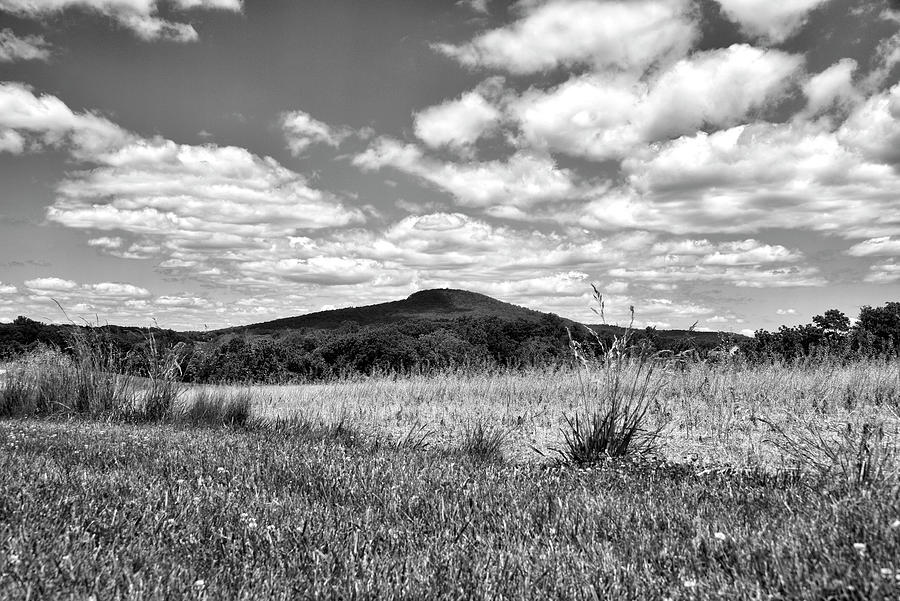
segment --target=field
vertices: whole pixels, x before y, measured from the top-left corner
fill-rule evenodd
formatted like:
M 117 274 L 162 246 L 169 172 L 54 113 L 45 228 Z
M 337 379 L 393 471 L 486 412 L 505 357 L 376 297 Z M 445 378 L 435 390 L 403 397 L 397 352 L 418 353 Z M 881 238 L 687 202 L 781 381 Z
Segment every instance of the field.
M 362 379 L 309 386 L 187 387 L 178 393 L 176 416 L 199 403 L 247 403 L 250 415 L 241 425 L 197 425 L 175 418 L 153 423 L 67 416 L 11 417 L 0 422 L 0 598 L 623 598 L 872 599 L 900 597 L 900 490 L 899 486 L 900 364 L 872 360 L 844 365 L 819 361 L 788 366 L 696 365 L 682 371 L 655 369 L 645 381 L 633 362 L 621 365 L 622 398 L 635 402 L 646 392 L 645 427 L 661 431 L 654 453 L 578 466 L 560 456 L 575 415 L 585 416 L 615 400 L 601 371 L 555 370 Z M 146 382 L 137 381 L 135 395 L 146 394 Z

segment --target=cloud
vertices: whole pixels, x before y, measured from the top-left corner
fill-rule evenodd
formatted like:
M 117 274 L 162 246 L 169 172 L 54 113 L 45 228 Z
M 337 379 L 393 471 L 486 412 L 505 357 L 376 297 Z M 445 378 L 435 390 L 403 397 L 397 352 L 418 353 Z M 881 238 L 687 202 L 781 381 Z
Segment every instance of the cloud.
M 743 31 L 749 35 L 759 37 L 769 42 L 777 44 L 785 41 L 793 35 L 805 23 L 809 13 L 826 4 L 829 0 L 716 0 L 727 17 L 740 25 Z
M 789 309 L 777 309 L 776 312 L 777 315 L 793 315 L 798 314 L 796 310 L 792 308 L 787 308 Z
M 503 78 L 492 78 L 483 83 L 475 90 L 466 93 L 457 98 L 423 110 L 415 114 L 415 135 L 428 146 L 434 148 L 445 146 L 457 149 L 463 149 L 471 145 L 498 124 L 502 117 L 501 111 L 493 105 L 489 98 L 497 96 L 503 85 Z
M 325 144 L 336 147 L 352 133 L 345 128 L 334 128 L 325 123 L 312 118 L 309 114 L 297 109 L 296 111 L 286 112 L 281 115 L 280 124 L 284 133 L 289 149 L 294 156 L 301 156 L 312 144 Z
M 851 256 L 863 257 L 872 256 L 900 256 L 900 238 L 886 236 L 866 240 L 852 246 L 847 252 Z
M 75 113 L 64 103 L 54 96 L 46 95 L 37 96 L 29 85 L 13 82 L 1 82 L 0 87 L 0 150 L 16 153 L 21 153 L 27 149 L 38 150 L 43 147 L 67 148 L 74 155 L 80 158 L 101 153 L 131 141 L 134 136 L 105 118 L 89 112 Z
M 591 73 L 575 77 L 550 91 L 531 89 L 510 104 L 510 111 L 518 122 L 528 144 L 598 160 L 623 156 L 631 153 L 636 146 L 695 132 L 701 126 L 724 127 L 740 123 L 749 115 L 780 99 L 804 62 L 801 57 L 774 50 L 764 50 L 745 45 L 734 45 L 727 48 L 698 53 L 673 64 L 650 81 L 643 81 L 628 75 Z
M 571 171 L 558 167 L 552 159 L 546 155 L 522 152 L 514 154 L 507 160 L 455 162 L 446 162 L 427 156 L 416 146 L 388 138 L 378 138 L 368 149 L 354 157 L 353 162 L 356 166 L 369 171 L 390 167 L 414 176 L 450 193 L 462 206 L 488 208 L 493 207 L 525 207 L 543 201 L 579 195 Z
M 51 55 L 51 46 L 46 42 L 42 36 L 29 35 L 22 37 L 18 37 L 10 28 L 0 30 L 0 63 L 5 62 L 14 62 L 22 60 L 37 60 L 48 61 Z
M 119 249 L 123 243 L 122 237 L 101 237 L 88 240 L 88 245 L 94 247 L 98 247 L 105 250 L 110 250 Z
M 76 282 L 56 277 L 46 277 L 28 280 L 24 282 L 25 286 L 34 293 L 43 295 L 58 292 L 62 292 L 74 290 L 78 285 Z
M 9 295 L 17 293 L 18 291 L 17 287 L 12 285 L 5 284 L 0 280 L 0 295 Z
M 865 278 L 865 282 L 879 284 L 886 284 L 900 281 L 900 264 L 894 263 L 883 263 L 870 266 L 869 272 Z
M 898 151 L 888 143 L 896 134 L 897 120 L 890 116 L 890 101 L 886 92 L 860 105 L 843 126 L 834 132 L 825 125 L 801 122 L 744 125 L 708 134 L 702 132 L 666 143 L 623 161 L 623 171 L 629 185 L 615 194 L 598 195 L 577 218 L 581 223 L 595 227 L 634 225 L 671 232 L 754 232 L 767 227 L 783 227 L 787 223 L 795 228 L 832 233 L 848 238 L 882 236 L 900 233 L 900 215 L 893 209 L 900 190 L 900 172 L 889 163 Z
M 489 4 L 490 0 L 459 0 L 456 4 L 466 6 L 475 12 L 482 14 L 489 14 Z
M 697 35 L 696 26 L 690 14 L 690 4 L 685 0 L 634 0 L 628 1 L 555 0 L 547 2 L 524 2 L 519 5 L 523 12 L 520 19 L 508 26 L 486 32 L 464 44 L 434 44 L 435 49 L 469 67 L 483 67 L 504 70 L 514 74 L 525 74 L 543 72 L 558 68 L 585 65 L 601 68 L 635 69 L 642 70 L 655 63 L 686 54 Z
M 848 107 L 860 100 L 861 96 L 853 84 L 852 77 L 858 66 L 856 61 L 845 57 L 824 71 L 812 77 L 803 87 L 808 100 L 806 112 L 810 115 L 815 115 L 825 111 L 835 106 Z
M 837 133 L 839 140 L 849 148 L 860 152 L 869 160 L 891 164 L 900 165 L 900 84 L 895 84 L 891 89 L 872 96 L 857 108 L 844 123 Z
M 23 18 L 44 19 L 67 10 L 83 10 L 98 13 L 112 19 L 145 41 L 164 40 L 179 42 L 190 42 L 198 39 L 198 34 L 192 25 L 164 20 L 158 16 L 159 0 L 0 0 L 0 11 L 7 12 Z M 243 9 L 240 0 L 174 0 L 167 5 L 179 11 L 200 9 L 209 10 L 225 10 L 239 12 Z
M 362 211 L 347 206 L 334 195 L 311 187 L 303 176 L 288 169 L 269 157 L 259 157 L 240 147 L 180 144 L 160 137 L 144 138 L 125 130 L 106 119 L 91 113 L 75 113 L 55 96 L 38 96 L 24 84 L 0 84 L 0 133 L 0 147 L 16 152 L 52 147 L 66 150 L 86 169 L 70 171 L 57 188 L 55 201 L 47 210 L 48 220 L 73 228 L 111 233 L 91 240 L 90 245 L 124 259 L 158 257 L 178 269 L 191 264 L 197 277 L 213 278 L 234 275 L 235 265 L 253 258 L 277 240 L 305 231 L 362 223 Z

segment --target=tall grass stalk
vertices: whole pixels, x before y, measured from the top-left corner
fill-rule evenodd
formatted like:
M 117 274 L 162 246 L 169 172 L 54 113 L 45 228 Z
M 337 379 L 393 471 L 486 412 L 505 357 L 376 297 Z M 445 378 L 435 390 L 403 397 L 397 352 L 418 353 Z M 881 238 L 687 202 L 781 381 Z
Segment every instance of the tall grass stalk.
M 554 450 L 562 462 L 577 465 L 591 465 L 609 458 L 644 456 L 653 452 L 661 429 L 650 429 L 647 424 L 648 412 L 659 396 L 662 384 L 660 379 L 653 379 L 654 366 L 643 350 L 633 348 L 631 342 L 633 332 L 634 306 L 630 308 L 631 320 L 622 336 L 616 336 L 611 344 L 606 344 L 594 330 L 590 330 L 599 352 L 591 352 L 570 335 L 570 346 L 580 368 L 578 372 L 583 396 L 583 410 L 573 416 L 564 416 L 563 445 Z M 593 286 L 594 298 L 599 309 L 595 311 L 605 323 L 605 305 L 602 294 Z

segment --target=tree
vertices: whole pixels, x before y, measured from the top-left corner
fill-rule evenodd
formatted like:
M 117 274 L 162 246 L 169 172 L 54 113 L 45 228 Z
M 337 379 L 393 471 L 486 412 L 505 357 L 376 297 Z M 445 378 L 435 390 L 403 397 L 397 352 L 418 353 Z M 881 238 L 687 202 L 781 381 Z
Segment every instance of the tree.
M 836 334 L 844 334 L 850 331 L 850 320 L 844 313 L 836 309 L 829 309 L 822 315 L 817 315 L 813 317 L 813 323 L 827 333 Z

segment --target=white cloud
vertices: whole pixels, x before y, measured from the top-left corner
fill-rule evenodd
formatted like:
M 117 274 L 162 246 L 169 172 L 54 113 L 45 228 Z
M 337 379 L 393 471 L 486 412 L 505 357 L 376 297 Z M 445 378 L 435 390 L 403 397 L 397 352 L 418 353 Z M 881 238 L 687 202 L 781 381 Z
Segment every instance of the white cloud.
M 433 148 L 444 146 L 461 149 L 471 145 L 498 124 L 502 117 L 502 113 L 488 98 L 495 96 L 503 84 L 502 79 L 491 79 L 481 85 L 478 89 L 468 92 L 458 98 L 423 110 L 415 115 L 415 134 L 426 144 Z
M 526 207 L 541 201 L 577 196 L 579 191 L 569 170 L 559 168 L 549 156 L 529 153 L 516 153 L 505 161 L 494 161 L 446 162 L 426 156 L 418 147 L 388 138 L 379 138 L 365 151 L 353 158 L 353 163 L 364 170 L 374 170 L 391 167 L 417 177 L 438 187 L 453 195 L 461 205 L 472 207 Z
M 294 156 L 301 156 L 311 145 L 319 143 L 336 147 L 351 134 L 348 129 L 340 128 L 334 128 L 325 123 L 312 118 L 309 114 L 302 111 L 297 110 L 282 114 L 280 123 L 290 150 Z
M 122 237 L 101 237 L 88 240 L 88 246 L 97 247 L 106 250 L 110 250 L 119 249 L 123 243 Z
M 21 134 L 13 130 L 6 129 L 4 130 L 0 130 L 0 152 L 8 152 L 14 154 L 19 154 L 23 152 L 25 148 L 25 140 Z
M 756 124 L 680 138 L 624 161 L 623 168 L 631 188 L 622 190 L 611 221 L 608 195 L 596 198 L 578 218 L 594 227 L 640 223 L 647 228 L 672 232 L 705 231 L 728 232 L 753 232 L 768 227 L 782 227 L 787 223 L 796 228 L 833 233 L 849 238 L 882 236 L 900 232 L 900 217 L 894 208 L 900 188 L 900 172 L 886 163 L 868 160 L 856 149 L 841 142 L 843 138 L 870 142 L 851 126 L 834 133 L 822 125 L 797 122 L 785 124 Z M 875 156 L 892 151 L 879 140 L 863 149 Z M 871 121 L 865 126 L 888 129 L 888 124 Z M 870 113 L 868 103 L 857 110 Z
M 889 90 L 872 96 L 855 109 L 837 132 L 838 139 L 849 148 L 859 151 L 870 160 L 900 165 L 900 84 L 896 84 Z
M 805 23 L 809 13 L 828 2 L 827 0 L 717 0 L 726 15 L 733 21 L 739 24 L 747 34 L 759 37 L 776 44 L 783 42 L 793 35 Z
M 108 298 L 132 298 L 149 297 L 150 293 L 147 289 L 126 283 L 104 282 L 87 286 L 91 293 L 99 297 Z
M 0 30 L 0 62 L 14 62 L 22 60 L 37 60 L 48 61 L 51 55 L 51 47 L 41 36 L 29 35 L 22 37 L 18 37 L 10 28 Z
M 697 34 L 689 2 L 680 0 L 635 0 L 629 1 L 554 0 L 547 2 L 524 2 L 519 5 L 525 13 L 513 24 L 481 34 L 471 41 L 460 45 L 438 44 L 433 47 L 469 67 L 484 67 L 502 69 L 517 74 L 536 73 L 562 67 L 571 67 L 584 64 L 599 68 L 608 67 L 643 70 L 655 62 L 685 55 Z
M 859 257 L 874 256 L 900 256 L 900 238 L 896 238 L 887 236 L 869 239 L 854 245 L 847 251 L 848 254 Z
M 131 140 L 134 136 L 103 117 L 88 112 L 76 113 L 54 96 L 46 95 L 36 96 L 31 88 L 23 83 L 3 82 L 0 86 L 0 149 L 16 153 L 21 152 L 27 148 L 39 148 L 43 146 L 66 147 L 77 157 L 92 155 L 110 150 Z
M 18 291 L 17 287 L 9 284 L 4 284 L 0 280 L 0 295 L 9 295 L 17 293 Z
M 8 12 L 24 18 L 41 19 L 68 10 L 79 9 L 98 13 L 113 19 L 120 25 L 130 30 L 143 40 L 166 40 L 178 42 L 193 42 L 199 37 L 191 24 L 168 21 L 158 16 L 159 0 L 0 0 L 0 11 Z M 176 10 L 205 9 L 240 11 L 242 7 L 240 0 L 174 0 L 169 5 Z
M 853 84 L 852 77 L 857 68 L 857 61 L 845 57 L 824 71 L 812 77 L 804 86 L 804 92 L 808 99 L 807 114 L 815 115 L 825 111 L 836 105 L 847 107 L 860 100 L 861 96 Z
M 776 312 L 777 315 L 793 315 L 798 314 L 796 310 L 792 308 L 787 308 L 789 309 L 777 309 Z
M 900 264 L 894 263 L 883 263 L 870 266 L 869 272 L 865 278 L 865 282 L 880 284 L 894 283 L 900 281 Z
M 102 166 L 87 171 L 75 172 L 58 186 L 58 197 L 47 213 L 49 219 L 67 226 L 162 237 L 175 247 L 229 248 L 261 244 L 258 239 L 291 235 L 298 229 L 339 226 L 362 220 L 358 210 L 345 208 L 338 200 L 323 192 L 309 187 L 302 176 L 283 167 L 271 158 L 259 158 L 243 148 L 183 145 L 158 138 L 134 142 L 96 158 Z
M 74 290 L 79 285 L 73 281 L 55 277 L 46 277 L 28 280 L 24 282 L 25 286 L 30 290 L 38 294 L 45 294 L 57 292 L 62 292 Z
M 525 138 L 530 145 L 599 160 L 627 155 L 638 145 L 691 133 L 705 125 L 720 127 L 738 124 L 749 115 L 780 99 L 801 67 L 803 58 L 773 50 L 763 50 L 745 45 L 734 45 L 728 48 L 698 53 L 677 62 L 650 81 L 641 81 L 629 75 L 588 74 L 575 77 L 551 91 L 531 89 L 510 104 L 510 110 L 520 125 Z

